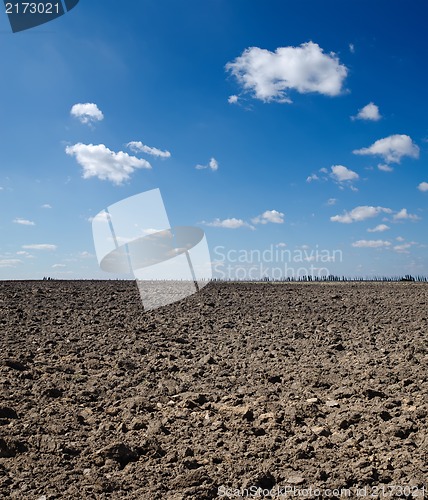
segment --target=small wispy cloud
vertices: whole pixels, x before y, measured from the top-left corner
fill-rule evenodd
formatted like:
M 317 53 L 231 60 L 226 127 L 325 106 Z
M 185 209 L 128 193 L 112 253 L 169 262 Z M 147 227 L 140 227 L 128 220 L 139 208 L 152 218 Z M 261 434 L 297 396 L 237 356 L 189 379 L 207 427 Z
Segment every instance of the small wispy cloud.
M 306 178 L 306 182 L 311 183 L 309 182 L 318 181 L 319 179 L 319 178 L 317 174 L 312 174 Z
M 388 247 L 392 244 L 388 241 L 380 240 L 359 240 L 357 241 L 352 243 L 352 246 L 358 248 L 377 248 Z
M 422 192 L 427 192 L 428 190 L 428 182 L 421 182 L 418 186 L 417 188 Z
M 222 220 L 218 218 L 217 217 L 214 221 L 205 223 L 207 226 L 224 228 L 231 229 L 237 229 L 243 227 L 247 227 L 252 228 L 252 226 L 248 224 L 248 223 L 241 219 L 233 218 L 224 219 Z
M 19 259 L 0 259 L 0 268 L 15 268 L 17 265 L 22 264 L 22 261 Z
M 65 264 L 61 264 L 60 263 L 52 265 L 52 268 L 65 268 L 66 266 Z
M 383 232 L 390 229 L 390 228 L 388 225 L 384 224 L 380 224 L 372 228 L 367 229 L 367 231 L 372 233 L 375 232 Z
M 52 209 L 52 206 L 49 204 L 44 204 L 40 207 L 42 208 L 47 209 Z
M 157 148 L 148 146 L 144 144 L 140 141 L 132 141 L 127 144 L 127 146 L 132 152 L 137 153 L 141 152 L 160 158 L 171 158 L 171 153 L 167 150 L 161 150 Z
M 213 157 L 212 157 L 207 165 L 203 165 L 199 164 L 194 167 L 199 170 L 205 169 L 209 169 L 212 171 L 217 171 L 219 167 L 218 161 Z
M 407 242 L 409 243 L 404 243 L 400 245 L 395 245 L 392 249 L 398 253 L 410 254 L 410 249 L 414 244 L 415 246 L 416 242 Z
M 57 245 L 51 244 L 30 244 L 26 245 L 22 245 L 22 248 L 26 250 L 34 250 L 49 251 L 53 251 L 57 249 Z
M 387 172 L 392 172 L 394 169 L 390 166 L 386 164 L 378 164 L 377 168 L 382 171 Z
M 231 95 L 230 97 L 229 95 L 228 102 L 230 104 L 235 104 L 237 103 L 239 99 L 237 95 Z
M 35 226 L 35 222 L 26 219 L 20 218 L 15 218 L 12 222 L 16 224 L 30 226 Z

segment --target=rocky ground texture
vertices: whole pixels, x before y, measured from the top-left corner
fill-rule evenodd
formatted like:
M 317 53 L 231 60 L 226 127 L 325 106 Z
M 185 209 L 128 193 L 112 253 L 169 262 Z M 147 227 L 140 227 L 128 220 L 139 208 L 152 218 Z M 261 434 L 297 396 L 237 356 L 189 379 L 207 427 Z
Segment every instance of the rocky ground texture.
M 59 281 L 5 282 L 0 284 L 0 498 L 23 499 L 188 499 L 237 498 L 237 488 L 262 489 L 264 499 L 276 488 L 319 489 L 323 497 L 326 489 L 350 489 L 354 498 L 357 488 L 366 488 L 367 496 L 383 490 L 391 496 L 421 497 L 428 484 L 428 284 L 418 283 L 241 283 L 211 283 L 199 293 L 180 302 L 145 313 L 134 281 Z

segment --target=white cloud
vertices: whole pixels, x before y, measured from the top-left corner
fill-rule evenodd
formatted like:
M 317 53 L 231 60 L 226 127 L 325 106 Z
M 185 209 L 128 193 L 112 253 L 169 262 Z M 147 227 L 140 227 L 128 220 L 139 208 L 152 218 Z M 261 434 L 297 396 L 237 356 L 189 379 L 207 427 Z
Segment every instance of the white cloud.
M 385 224 L 380 224 L 376 226 L 377 227 L 367 229 L 368 232 L 383 232 L 391 228 Z
M 402 237 L 400 236 L 399 236 L 395 238 L 397 239 L 395 240 L 402 242 L 406 240 Z
M 209 169 L 213 171 L 217 171 L 219 166 L 218 161 L 213 157 L 212 157 L 209 162 L 208 165 L 202 165 L 198 164 L 195 168 L 199 170 L 205 169 Z
M 392 244 L 388 241 L 380 240 L 359 240 L 351 244 L 353 247 L 362 248 L 376 248 L 387 247 L 391 245 Z
M 393 220 L 395 221 L 400 220 L 411 220 L 415 221 L 420 219 L 420 217 L 415 214 L 409 214 L 406 208 L 403 208 L 393 216 Z
M 64 264 L 56 264 L 52 265 L 52 268 L 64 268 L 67 266 Z
M 151 147 L 145 145 L 140 141 L 132 141 L 127 144 L 127 146 L 130 150 L 135 153 L 142 152 L 156 157 L 167 158 L 171 157 L 171 153 L 166 150 L 163 151 L 157 148 Z
M 335 180 L 340 183 L 348 181 L 352 181 L 357 180 L 359 179 L 359 175 L 355 172 L 342 165 L 336 165 L 331 167 L 331 172 L 330 176 Z
M 413 158 L 419 158 L 419 148 L 408 135 L 400 135 L 397 134 L 378 140 L 369 147 L 356 150 L 353 151 L 354 154 L 361 155 L 381 155 L 385 161 L 389 163 L 400 163 L 401 159 L 406 156 Z
M 91 123 L 103 120 L 104 116 L 102 112 L 95 103 L 81 103 L 73 105 L 70 111 L 71 115 L 77 118 L 81 123 L 86 124 L 91 124 Z
M 351 223 L 356 222 L 363 221 L 369 218 L 373 218 L 383 212 L 386 213 L 392 213 L 391 209 L 386 208 L 382 207 L 366 206 L 358 206 L 349 212 L 345 211 L 344 214 L 331 217 L 330 216 L 330 220 L 334 222 L 347 223 Z
M 251 227 L 250 225 L 241 219 L 234 218 L 230 218 L 222 220 L 221 220 L 217 218 L 213 221 L 205 224 L 208 226 L 215 227 L 227 228 L 230 229 L 235 229 L 243 227 Z
M 350 43 L 349 45 L 349 49 L 351 53 L 355 53 L 355 48 L 354 44 Z
M 17 251 L 16 254 L 26 258 L 29 259 L 35 258 L 34 257 L 34 256 L 28 252 L 26 251 Z
M 110 221 L 110 217 L 107 211 L 104 211 L 100 212 L 94 216 L 90 216 L 87 220 L 88 220 L 88 222 L 92 223 L 94 220 L 98 222 L 108 222 Z
M 337 200 L 338 199 L 333 198 L 329 198 L 331 199 L 328 199 L 327 204 L 328 206 L 332 206 L 336 204 Z
M 306 182 L 310 183 L 310 182 L 314 181 L 319 180 L 319 178 L 317 174 L 313 174 L 309 176 L 308 176 L 306 180 Z
M 291 102 L 287 91 L 293 89 L 300 93 L 317 92 L 325 95 L 334 96 L 339 95 L 342 89 L 342 84 L 347 74 L 347 68 L 339 62 L 338 57 L 333 53 L 325 54 L 318 44 L 309 42 L 296 47 L 290 46 L 277 48 L 274 52 L 256 47 L 247 48 L 242 54 L 233 61 L 226 64 L 226 69 L 234 75 L 245 91 L 250 92 L 255 98 L 265 102 L 275 101 L 284 103 Z
M 12 222 L 17 224 L 31 226 L 35 226 L 35 222 L 26 219 L 20 218 L 15 218 Z
M 71 146 L 66 146 L 66 153 L 71 156 L 75 156 L 77 161 L 83 168 L 83 178 L 86 179 L 93 177 L 97 177 L 102 180 L 108 180 L 118 185 L 129 179 L 135 169 L 143 168 L 150 169 L 151 165 L 147 160 L 138 158 L 121 151 L 117 152 L 112 151 L 103 144 L 95 145 L 91 144 L 87 145 L 80 143 Z
M 428 190 L 428 182 L 422 182 L 418 185 L 418 189 L 423 192 L 427 192 Z
M 357 115 L 353 117 L 350 117 L 354 120 L 356 119 L 363 120 L 377 121 L 382 118 L 379 112 L 379 109 L 377 105 L 376 105 L 372 102 L 371 102 L 365 106 L 361 109 L 359 110 Z
M 275 223 L 279 224 L 284 223 L 284 213 L 279 212 L 275 210 L 268 210 L 266 211 L 260 215 L 250 220 L 254 224 L 260 224 Z
M 399 253 L 410 253 L 409 250 L 410 247 L 411 249 L 412 243 L 405 243 L 401 245 L 397 245 L 393 247 L 394 251 L 395 251 Z
M 287 247 L 287 244 L 283 242 L 281 242 L 277 244 L 276 247 L 282 248 Z
M 314 173 L 306 178 L 306 182 L 321 181 L 325 182 L 329 180 L 329 178 L 333 179 L 339 186 L 341 190 L 346 186 L 352 190 L 357 191 L 357 188 L 353 186 L 352 182 L 358 180 L 359 180 L 359 175 L 352 170 L 342 165 L 334 165 L 330 167 L 330 174 L 326 167 L 319 169 L 319 173 Z
M 57 245 L 51 244 L 30 244 L 28 245 L 22 245 L 22 248 L 28 250 L 42 250 L 52 251 L 57 249 Z
M 83 251 L 78 254 L 80 258 L 84 259 L 86 258 L 90 258 L 94 257 L 94 255 L 87 251 Z
M 230 104 L 235 104 L 237 103 L 239 98 L 238 97 L 237 95 L 231 95 L 230 97 L 229 95 L 228 102 Z
M 47 209 L 52 209 L 52 206 L 49 204 L 44 204 L 40 207 L 42 208 Z
M 386 164 L 378 164 L 378 169 L 385 172 L 392 172 L 394 169 L 388 165 Z
M 18 259 L 0 259 L 0 268 L 13 268 L 20 264 L 22 264 L 22 261 Z

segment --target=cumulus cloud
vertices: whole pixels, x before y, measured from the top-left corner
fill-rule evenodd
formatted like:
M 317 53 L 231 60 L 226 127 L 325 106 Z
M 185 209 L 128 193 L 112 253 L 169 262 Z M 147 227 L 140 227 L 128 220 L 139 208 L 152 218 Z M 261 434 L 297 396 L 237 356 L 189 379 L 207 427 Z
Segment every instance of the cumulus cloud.
M 30 244 L 26 245 L 22 245 L 22 248 L 26 250 L 34 250 L 49 251 L 53 251 L 57 249 L 57 245 L 51 244 Z
M 337 215 L 330 217 L 330 220 L 334 222 L 345 223 L 350 223 L 362 221 L 371 218 L 378 216 L 381 213 L 390 213 L 393 211 L 391 209 L 382 207 L 366 206 L 358 206 L 349 212 L 345 211 L 342 215 Z
M 331 172 L 330 176 L 336 181 L 340 183 L 348 181 L 352 181 L 357 180 L 359 179 L 359 175 L 355 172 L 342 165 L 336 165 L 331 167 Z
M 406 220 L 411 220 L 415 221 L 420 219 L 420 217 L 415 214 L 412 214 L 408 213 L 407 209 L 403 208 L 393 216 L 393 220 L 395 221 Z
M 266 211 L 260 215 L 250 220 L 254 224 L 260 224 L 275 223 L 279 224 L 284 223 L 284 213 L 279 212 L 275 210 L 268 210 Z
M 167 158 L 171 157 L 171 153 L 166 150 L 163 151 L 157 148 L 151 147 L 145 145 L 140 141 L 132 141 L 127 144 L 127 146 L 132 152 L 137 153 L 141 152 L 157 157 L 163 158 Z
M 367 229 L 368 232 L 383 232 L 391 228 L 385 224 L 380 224 L 376 226 L 377 227 Z
M 83 169 L 83 178 L 87 179 L 92 177 L 96 177 L 102 180 L 108 180 L 117 185 L 121 184 L 125 181 L 129 180 L 131 174 L 137 169 L 143 168 L 150 169 L 151 165 L 147 160 L 138 158 L 122 151 L 116 152 L 112 151 L 103 144 L 96 145 L 90 144 L 88 145 L 80 143 L 66 147 L 66 153 L 71 156 L 74 156 Z
M 42 208 L 47 209 L 52 209 L 52 206 L 49 204 L 44 204 L 40 207 Z
M 199 170 L 205 169 L 209 169 L 213 171 L 217 171 L 219 166 L 218 161 L 213 157 L 212 157 L 207 165 L 203 165 L 199 164 L 194 167 Z
M 35 222 L 26 219 L 20 218 L 15 218 L 12 222 L 20 225 L 35 226 Z
M 396 134 L 385 138 L 378 140 L 369 147 L 356 150 L 353 151 L 354 154 L 361 155 L 377 155 L 382 156 L 387 163 L 400 163 L 401 159 L 406 156 L 413 158 L 419 158 L 419 148 L 408 135 L 400 135 Z
M 326 54 L 317 43 L 309 42 L 296 47 L 291 46 L 278 48 L 273 52 L 257 47 L 249 47 L 238 57 L 234 61 L 226 63 L 226 68 L 237 80 L 240 85 L 255 98 L 265 102 L 273 101 L 290 104 L 291 100 L 288 96 L 288 90 L 295 90 L 300 93 L 315 92 L 330 96 L 335 96 L 341 94 L 343 82 L 347 75 L 347 68 L 339 62 L 338 57 L 332 52 Z
M 418 185 L 418 189 L 423 192 L 427 192 L 428 190 L 428 182 L 422 182 Z
M 91 124 L 103 120 L 104 116 L 102 112 L 95 103 L 79 103 L 72 106 L 70 113 L 82 123 L 85 124 Z
M 364 120 L 377 121 L 381 119 L 382 118 L 380 114 L 378 106 L 376 105 L 372 102 L 371 102 L 359 110 L 356 116 L 351 117 L 354 121 L 355 119 Z
M 329 198 L 331 199 L 328 199 L 327 204 L 328 206 L 332 206 L 336 204 L 337 200 L 338 199 L 333 198 Z
M 229 95 L 228 102 L 230 104 L 235 104 L 237 103 L 239 98 L 238 97 L 237 95 L 231 95 L 230 97 Z
M 392 244 L 388 241 L 380 240 L 359 240 L 351 244 L 353 247 L 362 248 L 375 248 L 388 247 Z
M 359 176 L 357 173 L 343 165 L 334 165 L 330 167 L 330 174 L 328 169 L 324 167 L 319 169 L 318 173 L 313 173 L 306 178 L 306 182 L 321 181 L 325 182 L 331 179 L 339 185 L 340 189 L 342 189 L 346 186 L 355 191 L 358 189 L 353 186 L 353 181 L 359 180 Z
M 206 223 L 207 226 L 216 227 L 218 227 L 230 229 L 235 229 L 243 227 L 251 227 L 250 225 L 241 219 L 234 218 L 230 218 L 222 220 L 218 219 L 217 217 L 214 221 Z

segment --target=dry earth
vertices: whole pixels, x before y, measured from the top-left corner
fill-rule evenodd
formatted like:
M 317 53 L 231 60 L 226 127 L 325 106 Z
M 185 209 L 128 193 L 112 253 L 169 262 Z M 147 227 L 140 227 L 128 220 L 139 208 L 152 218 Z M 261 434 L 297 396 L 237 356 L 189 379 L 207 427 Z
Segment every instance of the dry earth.
M 421 497 L 428 478 L 428 344 L 428 285 L 420 283 L 212 284 L 184 301 L 145 314 L 134 281 L 84 281 L 0 282 L 0 387 L 0 498 L 25 499 L 211 499 L 225 493 L 236 499 L 236 488 L 267 490 L 294 488 L 295 492 L 317 487 L 325 498 L 327 489 L 346 488 L 356 497 L 356 487 L 365 488 L 366 495 L 384 490 L 391 498 L 405 492 Z

